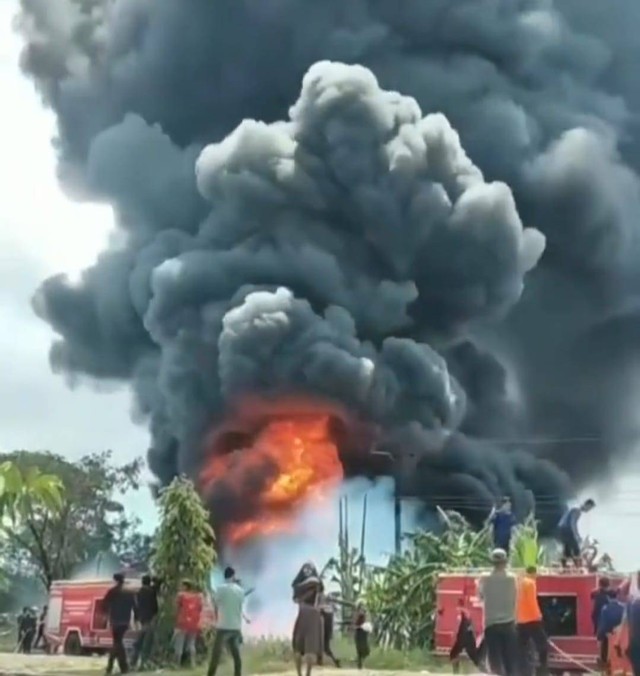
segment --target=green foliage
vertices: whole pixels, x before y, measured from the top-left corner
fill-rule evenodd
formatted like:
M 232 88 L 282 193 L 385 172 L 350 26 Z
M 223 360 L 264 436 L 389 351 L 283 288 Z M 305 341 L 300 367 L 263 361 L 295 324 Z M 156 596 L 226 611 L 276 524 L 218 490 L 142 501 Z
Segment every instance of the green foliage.
M 51 481 L 45 477 L 57 476 L 62 499 L 55 509 L 30 509 L 31 500 L 27 490 L 16 504 L 20 507 L 19 518 L 15 527 L 8 532 L 2 544 L 2 561 L 8 573 L 27 575 L 38 578 L 47 589 L 52 581 L 69 577 L 76 565 L 93 560 L 99 552 L 112 551 L 118 555 L 129 548 L 132 532 L 136 531 L 137 520 L 126 517 L 124 507 L 117 497 L 132 489 L 137 489 L 141 462 L 137 460 L 121 466 L 112 466 L 110 452 L 94 453 L 73 462 L 48 452 L 18 451 L 0 458 L 11 463 L 23 477 L 29 477 L 41 490 Z M 53 494 L 44 491 L 50 508 L 56 500 Z
M 530 514 L 522 524 L 518 524 L 514 529 L 512 533 L 512 544 L 510 562 L 514 568 L 521 568 L 525 569 L 529 566 L 538 566 L 543 564 L 545 552 L 543 548 L 538 543 L 538 534 L 537 523 L 533 514 Z
M 441 512 L 442 532 L 419 532 L 411 536 L 410 546 L 406 552 L 391 559 L 387 567 L 371 567 L 367 569 L 363 596 L 368 609 L 375 621 L 374 626 L 375 637 L 381 646 L 405 650 L 431 647 L 435 620 L 437 575 L 445 570 L 473 568 L 488 564 L 491 545 L 491 535 L 489 527 L 475 532 L 460 515 L 454 512 Z
M 160 516 L 160 524 L 155 539 L 155 551 L 152 565 L 154 573 L 163 579 L 165 589 L 170 593 L 175 593 L 183 579 L 188 579 L 200 590 L 208 589 L 211 572 L 216 562 L 215 539 L 208 512 L 203 505 L 193 485 L 189 480 L 180 477 L 173 480 L 171 484 L 162 491 L 159 498 Z
M 284 673 L 291 672 L 294 658 L 290 639 L 265 639 L 248 639 L 243 648 L 243 662 L 248 673 L 253 674 Z M 400 651 L 372 646 L 372 651 L 366 663 L 366 670 L 395 671 L 423 671 L 428 667 L 430 672 L 437 661 L 425 651 L 421 650 Z M 342 663 L 343 667 L 354 669 L 356 665 L 355 645 L 352 637 L 336 636 L 332 644 L 333 651 Z M 220 676 L 232 676 L 231 659 L 226 659 L 220 670 Z
M 351 545 L 349 535 L 348 520 L 349 500 L 345 497 L 340 500 L 340 512 L 338 542 L 339 550 L 338 557 L 332 557 L 327 563 L 321 574 L 323 578 L 330 575 L 330 581 L 337 584 L 339 588 L 339 596 L 343 604 L 341 608 L 341 615 L 342 625 L 350 624 L 353 607 L 357 602 L 361 595 L 365 578 L 364 574 L 366 563 L 364 555 L 361 551 L 362 543 L 360 549 Z M 363 506 L 363 535 L 366 525 L 366 496 Z
M 169 658 L 170 638 L 174 624 L 176 595 L 183 580 L 188 580 L 200 591 L 208 591 L 210 587 L 210 577 L 217 560 L 214 532 L 210 524 L 210 517 L 198 495 L 192 482 L 182 477 L 176 477 L 169 486 L 163 489 L 159 496 L 160 524 L 156 532 L 153 545 L 152 569 L 154 574 L 163 581 L 161 607 L 156 633 L 157 639 L 154 645 L 154 659 L 159 663 Z
M 42 473 L 38 467 L 34 466 L 23 469 L 14 462 L 6 460 L 0 464 L 0 518 L 9 519 L 14 527 L 29 517 L 37 510 L 48 513 L 55 513 L 61 509 L 63 502 L 64 488 L 58 476 L 51 474 Z
M 22 469 L 17 463 L 5 459 L 0 465 L 0 543 L 12 542 L 11 540 L 20 529 L 28 528 L 28 524 L 35 519 L 50 519 L 59 514 L 63 504 L 64 490 L 62 483 L 56 475 L 42 473 L 38 467 L 34 466 Z M 0 589 L 6 592 L 11 576 L 4 561 L 0 574 Z
M 418 532 L 409 536 L 409 546 L 403 554 L 391 558 L 387 566 L 360 566 L 362 559 L 357 550 L 344 547 L 349 538 L 342 535 L 339 543 L 341 554 L 340 559 L 331 559 L 327 567 L 342 590 L 357 590 L 354 596 L 361 595 L 373 620 L 374 637 L 381 648 L 405 651 L 432 649 L 433 643 L 438 575 L 444 572 L 455 570 L 461 571 L 488 566 L 493 545 L 491 525 L 487 525 L 479 531 L 475 531 L 459 513 L 439 511 L 441 529 L 437 532 Z M 537 523 L 532 515 L 513 530 L 511 565 L 515 568 L 523 568 L 529 565 L 542 565 L 548 561 L 548 553 L 538 543 Z

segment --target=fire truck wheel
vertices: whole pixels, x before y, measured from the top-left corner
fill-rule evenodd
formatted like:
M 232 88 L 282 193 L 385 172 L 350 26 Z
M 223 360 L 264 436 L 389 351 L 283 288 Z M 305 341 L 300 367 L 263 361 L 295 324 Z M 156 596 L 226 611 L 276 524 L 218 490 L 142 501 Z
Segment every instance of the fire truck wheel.
M 81 643 L 80 638 L 77 632 L 70 632 L 65 640 L 63 652 L 67 655 L 82 655 L 82 647 Z

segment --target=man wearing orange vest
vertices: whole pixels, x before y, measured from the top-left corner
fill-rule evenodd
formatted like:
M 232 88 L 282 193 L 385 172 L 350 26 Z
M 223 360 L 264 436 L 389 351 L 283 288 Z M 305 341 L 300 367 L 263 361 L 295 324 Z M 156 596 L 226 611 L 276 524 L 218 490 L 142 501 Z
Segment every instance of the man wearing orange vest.
M 531 642 L 533 644 L 538 655 L 538 660 L 541 674 L 548 674 L 548 642 L 543 623 L 542 616 L 537 597 L 536 568 L 532 566 L 526 569 L 526 575 L 519 580 L 516 614 L 517 629 L 521 666 L 521 672 L 523 676 L 528 676 L 533 673 L 530 657 Z

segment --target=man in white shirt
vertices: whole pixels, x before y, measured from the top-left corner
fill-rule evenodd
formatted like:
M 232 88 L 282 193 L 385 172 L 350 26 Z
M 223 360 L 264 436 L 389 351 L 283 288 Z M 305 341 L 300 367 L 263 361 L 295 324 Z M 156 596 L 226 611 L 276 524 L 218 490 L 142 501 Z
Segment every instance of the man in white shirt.
M 508 559 L 506 551 L 498 548 L 492 552 L 493 571 L 479 579 L 478 592 L 484 603 L 485 642 L 492 673 L 504 676 L 514 676 L 517 672 L 517 664 L 518 650 L 516 628 L 516 609 L 517 589 L 516 578 L 508 569 Z
M 220 660 L 222 649 L 226 644 L 231 655 L 234 666 L 234 676 L 241 676 L 242 670 L 240 651 L 243 610 L 245 592 L 235 577 L 235 572 L 233 568 L 227 567 L 224 572 L 224 583 L 217 588 L 214 595 L 214 601 L 217 612 L 217 618 L 216 633 L 207 676 L 215 676 Z

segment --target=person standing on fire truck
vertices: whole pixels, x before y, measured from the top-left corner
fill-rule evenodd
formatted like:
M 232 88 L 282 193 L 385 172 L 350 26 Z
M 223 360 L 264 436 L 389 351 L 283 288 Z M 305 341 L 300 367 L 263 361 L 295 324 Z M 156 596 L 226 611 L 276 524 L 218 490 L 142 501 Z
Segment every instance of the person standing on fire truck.
M 124 583 L 125 579 L 123 573 L 116 573 L 113 577 L 115 584 L 109 590 L 103 600 L 104 610 L 108 617 L 112 635 L 112 647 L 109 653 L 106 674 L 112 674 L 114 662 L 118 661 L 118 666 L 121 674 L 128 673 L 129 669 L 126 652 L 123 640 L 125 635 L 131 624 L 132 615 L 135 614 L 135 595 L 129 590 L 125 589 Z
M 508 555 L 510 551 L 512 532 L 516 524 L 516 518 L 512 511 L 511 501 L 509 497 L 504 497 L 498 509 L 494 506 L 488 518 L 488 523 L 492 525 L 493 529 L 493 533 L 494 547 L 504 550 Z
M 568 509 L 561 518 L 558 524 L 558 528 L 560 540 L 563 547 L 562 561 L 562 565 L 565 569 L 570 558 L 576 567 L 582 567 L 581 539 L 578 530 L 578 522 L 583 513 L 591 511 L 595 506 L 595 501 L 590 498 L 583 502 L 581 506 Z

